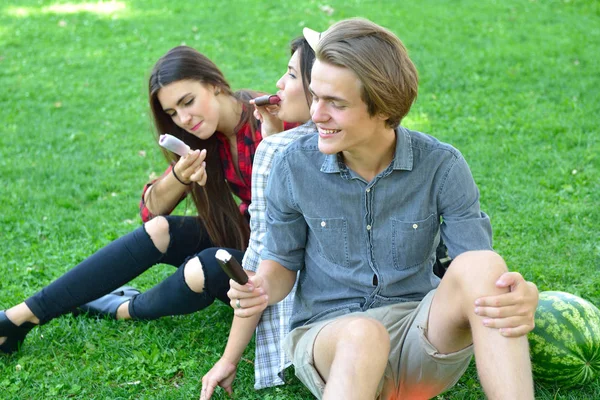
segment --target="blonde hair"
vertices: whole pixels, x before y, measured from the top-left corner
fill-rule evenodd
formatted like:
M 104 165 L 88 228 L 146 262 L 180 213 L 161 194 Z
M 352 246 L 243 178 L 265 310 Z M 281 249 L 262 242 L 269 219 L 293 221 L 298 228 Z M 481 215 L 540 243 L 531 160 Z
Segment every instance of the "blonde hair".
M 418 72 L 409 57 L 406 48 L 398 37 L 390 31 L 370 21 L 360 18 L 354 18 L 341 21 L 333 25 L 322 35 L 316 50 L 316 56 L 320 61 L 351 70 L 356 74 L 362 84 L 362 99 L 367 107 L 370 116 L 381 115 L 387 116 L 386 125 L 391 128 L 396 128 L 409 111 L 417 95 L 418 83 Z

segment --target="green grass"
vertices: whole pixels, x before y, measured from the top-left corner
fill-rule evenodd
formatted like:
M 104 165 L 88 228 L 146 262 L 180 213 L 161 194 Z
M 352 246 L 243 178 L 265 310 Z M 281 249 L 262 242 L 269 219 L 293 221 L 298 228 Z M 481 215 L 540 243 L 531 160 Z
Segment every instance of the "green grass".
M 491 217 L 495 232 L 495 246 L 511 266 L 543 289 L 572 292 L 600 306 L 600 244 L 597 225 L 600 221 L 600 136 L 597 129 L 600 110 L 600 4 L 596 0 L 416 1 L 249 1 L 245 2 L 137 0 L 98 3 L 16 0 L 0 4 L 0 309 L 12 306 L 58 276 L 97 249 L 141 224 L 137 213 L 140 189 L 152 173 L 160 173 L 166 166 L 154 141 L 147 106 L 146 82 L 151 65 L 168 49 L 184 42 L 204 52 L 220 66 L 234 87 L 272 91 L 288 60 L 287 44 L 305 25 L 322 30 L 338 19 L 362 15 L 395 31 L 405 43 L 420 72 L 420 95 L 404 125 L 430 133 L 458 147 L 468 159 L 481 191 L 483 208 Z M 197 398 L 200 378 L 218 358 L 226 341 L 231 311 L 221 304 L 198 314 L 145 323 L 62 317 L 32 332 L 20 354 L 0 358 L 0 397 L 10 399 L 74 398 L 149 399 Z M 253 347 L 248 348 L 234 387 L 239 399 L 310 399 L 308 391 L 289 373 L 290 385 L 254 392 L 253 387 Z M 569 391 L 551 387 L 537 387 L 538 399 L 600 399 L 599 381 L 584 388 Z M 472 366 L 453 390 L 439 397 L 445 399 L 479 399 L 484 397 Z M 163 265 L 135 280 L 135 285 L 146 289 L 173 270 Z M 320 6 L 331 5 L 332 16 Z

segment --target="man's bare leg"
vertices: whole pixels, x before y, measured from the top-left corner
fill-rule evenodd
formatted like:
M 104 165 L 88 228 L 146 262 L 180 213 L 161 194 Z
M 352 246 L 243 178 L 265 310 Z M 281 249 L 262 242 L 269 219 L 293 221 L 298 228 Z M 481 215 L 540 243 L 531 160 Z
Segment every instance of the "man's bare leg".
M 385 370 L 390 349 L 389 335 L 381 323 L 373 319 L 362 317 L 346 317 L 333 322 L 322 329 L 315 340 L 314 349 L 315 366 L 326 384 L 323 399 L 329 399 L 362 400 L 375 398 L 377 388 Z
M 485 327 L 483 323 L 484 318 L 475 315 L 475 300 L 480 297 L 501 294 L 509 290 L 496 288 L 495 282 L 508 269 L 500 256 L 490 251 L 475 251 L 462 254 L 453 261 L 437 290 L 433 300 L 428 322 L 428 339 L 442 354 L 458 351 L 473 342 L 478 373 L 484 390 L 489 399 L 534 399 L 533 384 L 527 337 L 508 338 L 501 335 L 498 329 Z

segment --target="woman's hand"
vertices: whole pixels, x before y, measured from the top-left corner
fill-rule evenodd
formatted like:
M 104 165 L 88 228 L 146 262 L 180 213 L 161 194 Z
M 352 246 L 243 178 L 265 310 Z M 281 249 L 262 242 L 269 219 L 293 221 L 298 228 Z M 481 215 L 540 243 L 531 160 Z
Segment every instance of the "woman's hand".
M 236 375 L 236 371 L 237 365 L 223 358 L 221 358 L 211 369 L 208 373 L 203 376 L 202 381 L 202 386 L 200 400 L 209 400 L 217 387 L 221 386 L 230 396 L 233 392 L 232 385 Z
M 234 308 L 234 313 L 237 317 L 246 318 L 262 313 L 268 305 L 268 300 L 267 291 L 264 278 L 259 275 L 249 276 L 249 281 L 245 285 L 241 285 L 230 279 L 230 289 L 227 294 L 230 299 L 230 305 Z
M 475 303 L 475 313 L 480 316 L 485 317 L 483 321 L 486 326 L 499 329 L 502 335 L 508 337 L 516 337 L 525 335 L 531 331 L 535 326 L 534 318 L 538 302 L 538 290 L 535 284 L 531 282 L 526 281 L 519 272 L 508 272 L 501 275 L 495 285 L 500 288 L 509 288 L 510 292 L 499 295 L 479 298 Z
M 180 158 L 173 168 L 176 177 L 184 184 L 188 184 L 195 182 L 201 186 L 205 185 L 207 179 L 205 157 L 206 159 L 206 151 L 204 148 L 202 151 L 198 150 L 191 151 L 185 156 Z
M 283 131 L 284 129 L 283 121 L 278 118 L 277 116 L 279 109 L 279 105 L 275 104 L 273 105 L 269 104 L 264 106 L 255 106 L 253 114 L 255 118 L 261 122 L 261 134 L 263 138 Z M 250 100 L 250 104 L 254 104 L 254 99 Z

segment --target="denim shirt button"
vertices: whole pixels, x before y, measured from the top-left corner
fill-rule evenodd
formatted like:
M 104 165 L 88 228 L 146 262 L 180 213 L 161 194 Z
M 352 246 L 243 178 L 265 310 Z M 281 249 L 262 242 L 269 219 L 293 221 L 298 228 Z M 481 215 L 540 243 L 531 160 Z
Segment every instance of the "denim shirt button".
M 325 227 L 326 226 L 326 222 L 324 221 L 322 221 L 320 225 L 322 226 L 320 227 Z
M 369 232 L 371 229 L 371 225 L 367 225 L 366 227 Z
M 370 193 L 370 190 L 372 189 L 369 188 L 365 190 L 367 191 L 365 192 Z
M 417 229 L 418 228 L 418 224 L 414 224 L 412 225 L 413 229 Z

